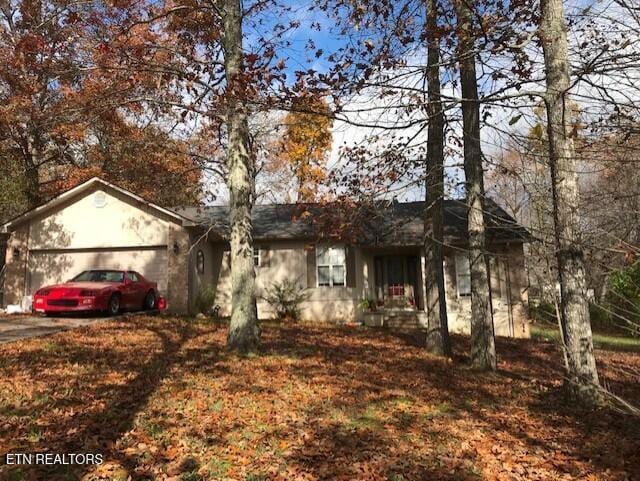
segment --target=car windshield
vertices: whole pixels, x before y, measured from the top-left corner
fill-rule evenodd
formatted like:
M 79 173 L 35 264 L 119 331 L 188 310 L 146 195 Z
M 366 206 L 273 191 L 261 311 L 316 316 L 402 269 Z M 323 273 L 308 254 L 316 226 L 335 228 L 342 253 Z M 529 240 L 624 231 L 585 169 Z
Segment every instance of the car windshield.
M 81 282 L 111 282 L 118 283 L 123 282 L 124 278 L 124 272 L 120 271 L 104 270 L 91 270 L 89 271 L 85 271 L 80 274 L 72 279 L 72 281 Z

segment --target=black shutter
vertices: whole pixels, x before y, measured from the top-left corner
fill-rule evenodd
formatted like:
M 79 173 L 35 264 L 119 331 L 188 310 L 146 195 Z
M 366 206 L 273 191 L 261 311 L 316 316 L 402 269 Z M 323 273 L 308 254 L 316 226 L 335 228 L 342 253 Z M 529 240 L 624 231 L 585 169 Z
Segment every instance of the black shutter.
M 317 284 L 316 277 L 316 249 L 314 245 L 310 245 L 305 248 L 306 255 L 307 275 L 307 288 L 315 288 Z
M 261 267 L 270 267 L 271 253 L 269 246 L 261 246 L 260 249 L 260 257 Z
M 346 246 L 346 283 L 347 287 L 356 287 L 356 272 L 355 249 L 353 246 Z

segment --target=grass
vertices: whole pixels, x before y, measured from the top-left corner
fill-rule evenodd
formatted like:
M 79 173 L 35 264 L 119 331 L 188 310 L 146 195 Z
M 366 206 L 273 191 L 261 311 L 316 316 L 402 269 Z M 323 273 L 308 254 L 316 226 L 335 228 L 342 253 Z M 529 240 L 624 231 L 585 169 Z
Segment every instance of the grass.
M 539 342 L 545 333 L 536 329 L 534 340 L 498 339 L 499 373 L 483 374 L 468 369 L 469 339 L 454 336 L 454 361 L 439 359 L 405 338 L 383 330 L 345 329 L 308 325 L 263 325 L 261 353 L 239 357 L 225 350 L 226 328 L 209 323 L 137 316 L 126 319 L 0 346 L 0 444 L 3 452 L 101 453 L 106 462 L 99 466 L 0 466 L 0 479 L 113 481 L 117 479 L 170 481 L 281 480 L 498 480 L 640 479 L 640 423 L 612 409 L 602 408 L 595 415 L 566 403 L 561 392 L 562 362 L 557 343 Z M 628 400 L 640 400 L 640 355 L 620 349 L 617 342 L 602 345 L 597 354 L 601 376 L 612 391 Z
M 605 333 L 594 332 L 593 337 L 594 347 L 598 349 L 640 352 L 640 338 L 629 337 L 609 334 Z M 560 333 L 557 326 L 545 324 L 536 324 L 531 326 L 531 337 L 538 340 L 560 342 Z

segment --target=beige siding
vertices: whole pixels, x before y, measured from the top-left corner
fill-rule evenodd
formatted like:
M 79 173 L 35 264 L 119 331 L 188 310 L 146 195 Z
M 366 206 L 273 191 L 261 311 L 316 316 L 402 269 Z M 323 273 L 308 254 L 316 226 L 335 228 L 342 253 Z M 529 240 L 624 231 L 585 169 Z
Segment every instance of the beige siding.
M 504 246 L 497 248 L 498 257 L 492 261 L 492 288 L 494 292 L 493 301 L 496 335 L 529 337 L 525 303 L 526 286 L 521 283 L 525 280 L 522 261 L 522 245 L 518 244 L 510 247 Z M 374 279 L 373 253 L 358 248 L 355 252 L 355 269 L 356 287 L 322 287 L 310 286 L 308 290 L 309 300 L 302 305 L 302 316 L 304 320 L 327 321 L 348 321 L 362 318 L 363 314 L 358 306 L 360 300 L 366 297 L 373 297 Z M 271 318 L 274 314 L 271 308 L 262 298 L 265 292 L 274 283 L 289 279 L 296 281 L 302 287 L 307 287 L 307 268 L 305 242 L 279 241 L 261 245 L 269 260 L 257 269 L 257 289 L 259 318 Z M 470 298 L 457 296 L 454 250 L 445 253 L 445 280 L 450 330 L 454 332 L 468 333 L 470 322 Z M 212 244 L 211 258 L 213 262 L 213 283 L 216 288 L 216 302 L 220 307 L 221 316 L 230 316 L 230 268 L 228 252 L 223 244 Z M 426 318 L 421 312 L 413 315 L 421 326 Z M 422 296 L 423 288 L 421 278 L 417 289 Z M 506 288 L 511 285 L 511 292 Z
M 526 305 L 526 277 L 522 244 L 493 246 L 493 254 L 490 258 L 491 297 L 493 310 L 495 334 L 499 336 L 518 337 L 530 337 L 529 323 Z M 471 301 L 469 297 L 459 297 L 457 293 L 454 250 L 446 253 L 445 264 L 445 279 L 447 299 L 449 327 L 452 332 L 469 333 L 470 329 Z
M 94 250 L 80 251 L 33 251 L 29 252 L 28 271 L 28 293 L 32 294 L 42 286 L 63 282 L 75 276 L 85 270 L 94 269 L 110 269 L 133 270 L 139 272 L 150 281 L 157 282 L 159 291 L 164 295 L 167 287 L 167 252 L 165 248 L 151 248 L 153 249 Z
M 74 249 L 146 246 L 158 246 L 167 244 L 167 226 L 168 222 L 147 211 L 144 206 L 136 206 L 124 200 L 117 193 L 98 190 L 72 200 L 44 216 L 33 220 L 30 224 L 29 241 L 29 249 Z M 105 205 L 100 200 L 101 195 Z
M 265 292 L 275 283 L 286 279 L 295 281 L 303 288 L 308 288 L 308 300 L 302 304 L 302 318 L 306 320 L 327 321 L 347 321 L 355 319 L 359 287 L 325 287 L 307 286 L 306 242 L 300 241 L 275 241 L 257 245 L 267 257 L 256 271 L 256 280 L 259 318 L 272 318 L 274 314 L 270 305 L 264 301 Z M 222 244 L 215 244 L 213 251 L 214 272 L 216 291 L 216 302 L 221 308 L 220 313 L 223 317 L 230 315 L 231 301 L 230 297 L 231 289 L 229 253 Z M 356 250 L 356 285 L 362 286 L 362 275 L 357 272 L 362 270 L 362 257 Z
M 7 254 L 7 274 L 5 303 L 19 303 L 24 295 L 30 295 L 44 285 L 64 281 L 87 269 L 103 268 L 136 270 L 152 281 L 157 282 L 161 293 L 168 296 L 171 286 L 167 248 L 169 242 L 168 233 L 170 226 L 186 232 L 165 214 L 106 186 L 100 186 L 89 189 L 27 221 L 10 236 L 9 245 L 13 247 Z M 187 292 L 188 278 L 176 276 L 177 285 Z M 183 294 L 176 286 L 177 296 L 186 299 L 189 295 Z M 187 252 L 189 246 L 187 241 L 182 252 Z

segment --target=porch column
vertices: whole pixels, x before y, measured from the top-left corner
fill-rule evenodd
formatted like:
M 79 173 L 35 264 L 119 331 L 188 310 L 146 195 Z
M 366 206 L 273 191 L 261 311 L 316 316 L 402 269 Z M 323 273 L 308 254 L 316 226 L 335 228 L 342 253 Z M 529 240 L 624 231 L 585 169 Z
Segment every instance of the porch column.
M 426 292 L 427 292 L 426 285 L 426 258 L 424 248 L 420 248 L 420 259 L 421 285 L 420 294 L 424 312 L 427 312 L 428 308 L 426 300 L 427 299 Z
M 368 260 L 361 248 L 360 251 L 360 259 L 362 263 L 362 290 L 361 297 L 362 299 L 370 297 L 369 274 L 368 269 Z

